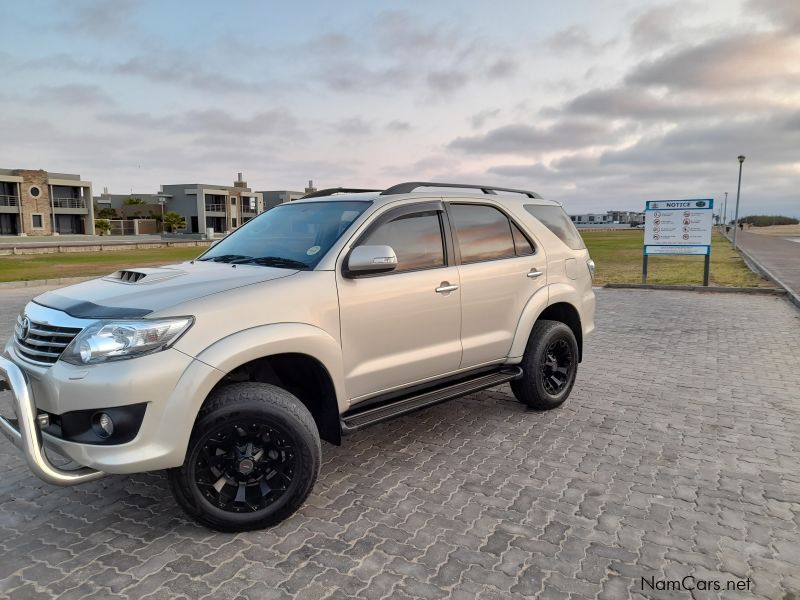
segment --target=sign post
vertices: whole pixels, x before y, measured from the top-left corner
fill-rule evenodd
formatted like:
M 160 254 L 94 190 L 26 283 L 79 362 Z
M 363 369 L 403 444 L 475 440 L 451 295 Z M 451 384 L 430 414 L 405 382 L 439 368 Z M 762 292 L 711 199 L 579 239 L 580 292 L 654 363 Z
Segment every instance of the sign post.
M 704 268 L 703 285 L 708 287 L 711 234 L 713 217 L 713 199 L 691 199 L 689 200 L 667 200 L 647 201 L 645 211 L 645 229 L 642 274 L 642 284 L 646 283 L 647 278 L 648 256 L 653 255 L 703 255 L 705 259 Z

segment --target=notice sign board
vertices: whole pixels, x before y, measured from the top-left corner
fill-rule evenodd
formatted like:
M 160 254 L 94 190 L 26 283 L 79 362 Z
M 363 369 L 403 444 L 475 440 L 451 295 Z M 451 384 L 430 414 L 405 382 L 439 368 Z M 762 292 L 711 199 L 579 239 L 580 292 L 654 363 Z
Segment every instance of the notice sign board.
M 645 220 L 644 255 L 658 254 L 672 254 L 708 255 L 710 251 L 713 207 L 713 199 L 692 199 L 690 200 L 662 200 L 646 202 Z

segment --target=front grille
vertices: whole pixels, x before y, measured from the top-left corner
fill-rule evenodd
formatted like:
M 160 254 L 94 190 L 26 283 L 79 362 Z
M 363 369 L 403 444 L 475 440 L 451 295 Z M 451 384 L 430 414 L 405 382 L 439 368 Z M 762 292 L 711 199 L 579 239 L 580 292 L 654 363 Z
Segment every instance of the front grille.
M 81 328 L 61 327 L 31 320 L 28 334 L 23 340 L 23 318 L 18 316 L 15 328 L 15 346 L 18 353 L 23 357 L 33 362 L 41 364 L 54 364 L 63 351 L 81 330 Z

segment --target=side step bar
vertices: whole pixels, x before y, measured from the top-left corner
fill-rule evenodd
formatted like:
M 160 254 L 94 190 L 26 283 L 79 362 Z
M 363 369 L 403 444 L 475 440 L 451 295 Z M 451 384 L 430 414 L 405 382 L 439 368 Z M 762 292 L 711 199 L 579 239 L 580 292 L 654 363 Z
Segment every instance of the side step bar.
M 513 366 L 441 387 L 428 391 L 423 391 L 415 395 L 402 397 L 377 407 L 357 410 L 343 414 L 341 421 L 341 429 L 344 434 L 350 433 L 368 426 L 430 406 L 472 393 L 502 384 L 521 377 L 524 371 L 519 367 Z

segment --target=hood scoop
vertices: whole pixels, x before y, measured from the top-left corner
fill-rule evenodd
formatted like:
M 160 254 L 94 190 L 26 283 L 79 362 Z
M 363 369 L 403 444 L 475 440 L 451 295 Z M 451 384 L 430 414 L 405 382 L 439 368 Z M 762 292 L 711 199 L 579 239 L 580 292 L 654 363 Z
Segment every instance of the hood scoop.
M 167 280 L 185 274 L 183 270 L 163 268 L 137 268 L 133 269 L 125 269 L 117 271 L 103 278 L 106 281 L 110 281 L 127 284 L 147 284 Z

